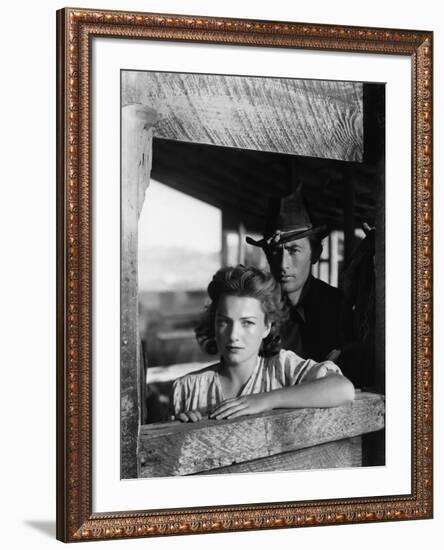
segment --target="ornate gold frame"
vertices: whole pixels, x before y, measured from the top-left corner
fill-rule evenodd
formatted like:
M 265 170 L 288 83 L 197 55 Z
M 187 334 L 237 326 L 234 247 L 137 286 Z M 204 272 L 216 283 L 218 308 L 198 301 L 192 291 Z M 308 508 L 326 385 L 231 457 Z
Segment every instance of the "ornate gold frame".
M 195 533 L 431 518 L 432 514 L 432 197 L 432 54 L 433 36 L 431 32 L 202 17 L 77 9 L 62 9 L 57 14 L 57 46 L 58 66 L 57 89 L 57 282 L 57 538 L 63 541 L 80 541 Z M 411 56 L 412 63 L 412 138 L 412 213 L 412 267 L 413 279 L 412 312 L 412 493 L 408 495 L 316 501 L 242 505 L 97 514 L 92 514 L 91 429 L 91 236 L 90 86 L 91 39 L 96 36 L 122 38 L 167 40 L 360 52 Z

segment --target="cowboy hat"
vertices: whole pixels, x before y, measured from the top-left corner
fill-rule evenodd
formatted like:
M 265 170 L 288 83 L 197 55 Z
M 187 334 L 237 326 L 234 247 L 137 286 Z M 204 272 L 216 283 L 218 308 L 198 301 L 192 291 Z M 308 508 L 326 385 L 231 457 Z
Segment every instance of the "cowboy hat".
M 308 209 L 299 186 L 293 194 L 283 197 L 273 197 L 269 201 L 266 219 L 266 226 L 264 232 L 264 238 L 259 240 L 255 240 L 247 236 L 246 241 L 247 243 L 257 247 L 266 248 L 272 246 L 279 246 L 283 243 L 300 239 L 312 235 L 317 235 L 320 241 L 327 235 L 329 231 L 327 225 L 313 226 Z

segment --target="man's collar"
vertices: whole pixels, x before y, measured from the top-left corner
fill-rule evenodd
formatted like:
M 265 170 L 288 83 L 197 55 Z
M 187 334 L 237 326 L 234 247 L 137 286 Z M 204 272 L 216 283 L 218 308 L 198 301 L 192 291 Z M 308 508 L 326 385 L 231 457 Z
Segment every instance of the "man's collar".
M 307 295 L 310 289 L 312 284 L 313 277 L 311 273 L 304 284 L 300 297 L 297 304 L 292 306 L 291 310 L 299 315 L 301 319 L 305 322 L 305 311 L 304 302 Z
M 312 285 L 312 282 L 314 278 L 312 274 L 310 273 L 304 285 L 299 299 L 298 304 L 303 304 L 304 301 Z

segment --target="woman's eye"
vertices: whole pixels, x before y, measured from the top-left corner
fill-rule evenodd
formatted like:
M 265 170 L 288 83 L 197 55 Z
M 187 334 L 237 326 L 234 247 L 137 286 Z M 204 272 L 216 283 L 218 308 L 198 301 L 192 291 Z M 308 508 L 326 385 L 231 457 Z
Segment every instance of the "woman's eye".
M 255 323 L 252 321 L 244 321 L 243 324 L 245 326 L 253 326 Z

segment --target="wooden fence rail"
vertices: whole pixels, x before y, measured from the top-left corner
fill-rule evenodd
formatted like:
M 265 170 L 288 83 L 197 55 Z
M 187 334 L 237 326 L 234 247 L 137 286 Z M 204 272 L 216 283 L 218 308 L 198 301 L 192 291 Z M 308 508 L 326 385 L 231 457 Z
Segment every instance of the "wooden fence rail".
M 324 468 L 361 466 L 363 461 L 362 452 L 362 435 L 384 429 L 384 397 L 377 394 L 358 392 L 354 401 L 344 406 L 321 409 L 282 409 L 231 420 L 205 420 L 195 423 L 173 422 L 141 426 L 139 446 L 140 477 L 158 477 L 196 474 Z

